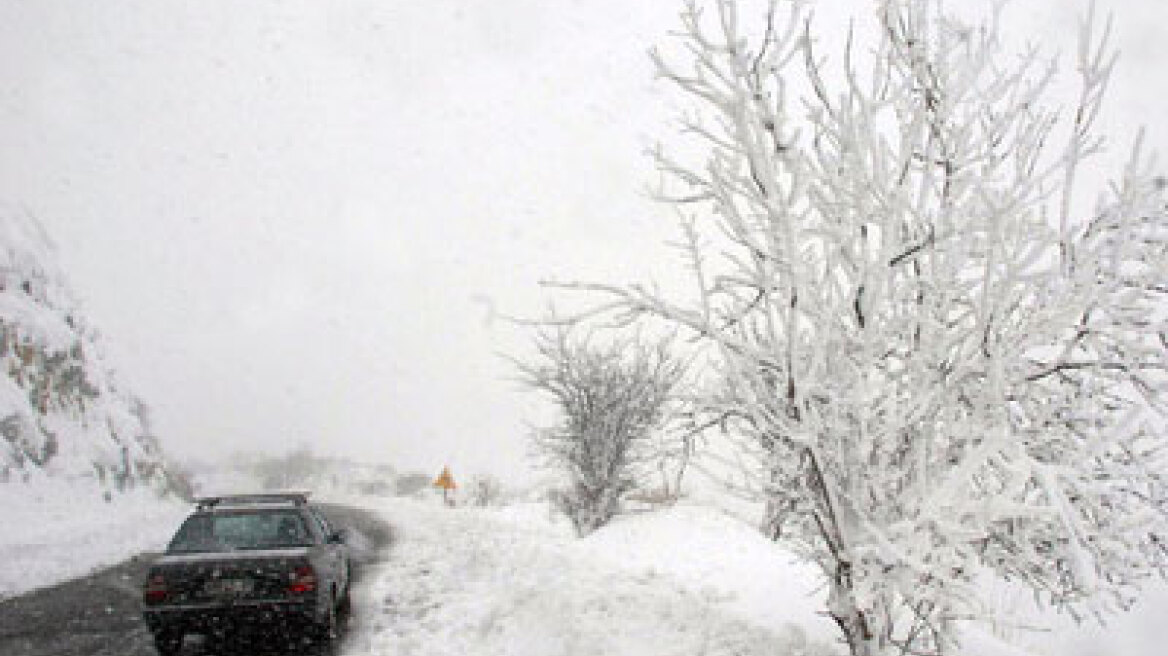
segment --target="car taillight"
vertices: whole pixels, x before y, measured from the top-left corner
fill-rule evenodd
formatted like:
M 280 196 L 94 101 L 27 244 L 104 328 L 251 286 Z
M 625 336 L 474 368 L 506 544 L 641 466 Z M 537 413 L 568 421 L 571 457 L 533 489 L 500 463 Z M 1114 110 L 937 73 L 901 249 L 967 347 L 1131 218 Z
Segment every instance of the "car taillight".
M 311 566 L 297 566 L 291 574 L 291 579 L 287 587 L 288 592 L 296 594 L 301 594 L 314 591 L 317 585 L 317 578 L 315 572 Z
M 160 574 L 155 574 L 148 579 L 145 585 L 143 596 L 145 602 L 152 603 L 158 603 L 166 600 L 168 592 L 165 578 Z

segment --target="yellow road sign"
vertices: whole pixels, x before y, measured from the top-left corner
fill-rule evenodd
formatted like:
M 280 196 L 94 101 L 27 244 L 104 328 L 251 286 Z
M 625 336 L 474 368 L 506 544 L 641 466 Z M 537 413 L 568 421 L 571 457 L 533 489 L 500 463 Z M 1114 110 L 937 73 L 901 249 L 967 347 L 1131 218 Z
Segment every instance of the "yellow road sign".
M 448 466 L 445 466 L 439 477 L 433 482 L 433 486 L 441 488 L 445 490 L 454 490 L 457 486 L 451 474 Z

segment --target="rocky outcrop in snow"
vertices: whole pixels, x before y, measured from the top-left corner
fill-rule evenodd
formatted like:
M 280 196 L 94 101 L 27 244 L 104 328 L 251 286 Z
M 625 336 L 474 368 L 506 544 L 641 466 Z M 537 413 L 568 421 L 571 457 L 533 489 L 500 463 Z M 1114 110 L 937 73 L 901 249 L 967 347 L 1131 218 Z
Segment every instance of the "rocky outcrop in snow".
M 40 478 L 64 479 L 108 493 L 146 485 L 162 492 L 181 492 L 181 480 L 168 467 L 156 438 L 152 435 L 146 405 L 118 384 L 102 353 L 98 333 L 85 318 L 57 264 L 52 243 L 36 219 L 0 208 L 0 433 L 0 484 L 31 483 Z

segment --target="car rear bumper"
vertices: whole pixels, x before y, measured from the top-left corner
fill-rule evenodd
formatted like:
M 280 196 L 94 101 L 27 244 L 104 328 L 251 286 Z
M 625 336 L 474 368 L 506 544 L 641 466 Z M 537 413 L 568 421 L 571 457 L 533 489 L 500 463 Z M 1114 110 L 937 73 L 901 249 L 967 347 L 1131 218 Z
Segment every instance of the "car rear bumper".
M 310 627 L 317 621 L 318 608 L 314 598 L 309 600 L 236 602 L 229 604 L 199 605 L 162 605 L 143 608 L 143 614 L 145 621 L 152 632 L 177 631 L 198 633 L 249 626 L 281 626 L 289 628 Z

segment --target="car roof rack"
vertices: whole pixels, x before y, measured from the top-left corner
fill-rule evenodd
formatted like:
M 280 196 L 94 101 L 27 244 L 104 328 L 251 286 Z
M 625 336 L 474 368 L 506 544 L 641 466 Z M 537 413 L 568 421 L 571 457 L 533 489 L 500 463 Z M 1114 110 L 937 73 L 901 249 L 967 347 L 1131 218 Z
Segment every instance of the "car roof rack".
M 213 509 L 221 505 L 255 505 L 289 503 L 298 506 L 307 504 L 310 493 L 306 491 L 298 491 L 294 492 L 263 493 L 249 494 L 225 495 L 203 497 L 196 499 L 196 510 L 202 511 Z

